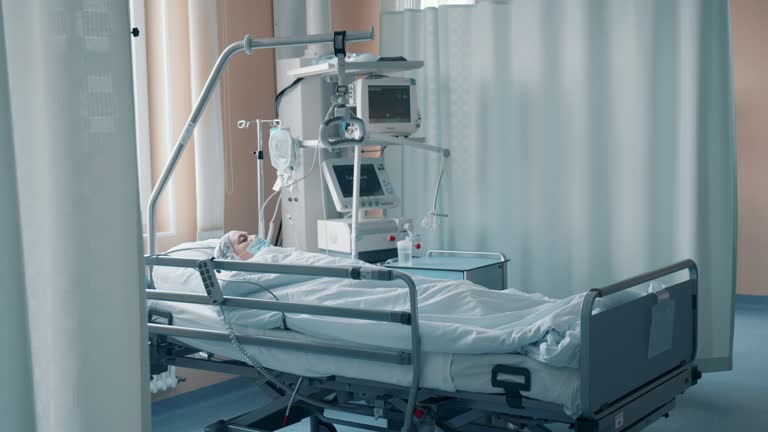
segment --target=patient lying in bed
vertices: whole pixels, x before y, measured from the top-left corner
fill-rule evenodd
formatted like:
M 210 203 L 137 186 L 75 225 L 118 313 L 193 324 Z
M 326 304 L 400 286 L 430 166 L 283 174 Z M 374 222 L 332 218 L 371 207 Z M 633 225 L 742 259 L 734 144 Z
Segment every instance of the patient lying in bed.
M 214 252 L 214 257 L 218 259 L 227 259 L 232 260 L 237 259 L 244 260 L 248 260 L 254 257 L 260 250 L 269 245 L 269 243 L 262 239 L 245 231 L 230 231 L 221 238 Z
M 551 299 L 542 295 L 509 289 L 501 291 L 490 290 L 467 281 L 444 280 L 413 277 L 417 286 L 423 351 L 471 354 L 520 353 L 553 366 L 577 367 L 580 330 L 579 316 L 583 294 L 563 299 Z M 280 275 L 224 271 L 218 275 L 225 295 L 345 307 L 391 310 L 409 310 L 408 292 L 400 281 L 390 282 L 309 277 L 287 274 Z M 257 310 L 232 309 L 229 313 L 237 327 L 264 329 L 279 328 L 286 322 L 289 329 L 320 338 L 345 340 L 350 343 L 370 344 L 395 349 L 408 349 L 410 345 L 409 329 L 404 326 L 298 314 L 286 314 L 284 322 L 282 314 Z M 217 242 L 205 242 L 209 246 L 215 245 L 213 256 L 218 259 L 245 260 L 258 263 L 333 266 L 370 266 L 360 261 L 270 246 L 266 241 L 243 231 L 231 231 Z M 202 292 L 202 285 L 193 270 L 157 269 L 155 279 L 158 289 L 193 292 Z M 605 302 L 598 302 L 597 308 L 609 307 Z

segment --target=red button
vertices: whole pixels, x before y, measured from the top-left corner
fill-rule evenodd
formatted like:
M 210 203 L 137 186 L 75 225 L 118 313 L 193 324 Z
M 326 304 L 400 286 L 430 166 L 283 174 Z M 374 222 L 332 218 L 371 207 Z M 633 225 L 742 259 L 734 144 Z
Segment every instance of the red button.
M 420 408 L 416 408 L 414 411 L 414 416 L 418 419 L 424 418 L 425 412 L 424 410 Z
M 397 238 L 393 235 L 390 235 L 388 239 L 389 239 L 390 242 L 394 242 L 396 239 Z
M 421 244 L 420 243 L 416 243 L 415 245 L 415 249 L 417 249 L 417 250 L 421 248 Z

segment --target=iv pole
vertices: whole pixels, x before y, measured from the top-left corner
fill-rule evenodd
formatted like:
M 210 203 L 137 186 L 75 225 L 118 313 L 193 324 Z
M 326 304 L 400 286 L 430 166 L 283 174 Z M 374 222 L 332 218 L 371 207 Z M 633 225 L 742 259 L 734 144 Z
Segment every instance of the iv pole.
M 265 237 L 264 220 L 264 209 L 263 211 L 265 197 L 264 188 L 264 160 L 263 141 L 262 124 L 269 124 L 273 127 L 279 127 L 282 122 L 278 119 L 272 119 L 266 120 L 259 119 L 255 120 L 241 120 L 237 122 L 238 129 L 247 129 L 254 122 L 257 126 L 257 148 L 254 153 L 257 159 L 257 206 L 259 214 L 258 219 L 258 237 L 271 241 Z

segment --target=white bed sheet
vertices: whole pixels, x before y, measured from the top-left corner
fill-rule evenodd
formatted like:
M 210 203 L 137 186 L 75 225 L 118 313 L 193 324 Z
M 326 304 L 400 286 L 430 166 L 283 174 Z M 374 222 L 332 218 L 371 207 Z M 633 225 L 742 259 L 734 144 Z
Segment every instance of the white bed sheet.
M 462 280 L 445 280 L 414 277 L 419 304 L 419 323 L 423 351 L 435 353 L 480 354 L 523 354 L 552 366 L 578 367 L 578 353 L 580 342 L 580 313 L 583 293 L 564 299 L 550 299 L 542 295 L 526 293 L 512 289 L 496 291 Z M 224 271 L 218 274 L 224 295 L 265 299 L 278 298 L 282 301 L 331 306 L 409 311 L 409 295 L 402 281 L 388 282 Z M 229 320 L 243 327 L 265 329 L 280 328 L 285 318 L 289 329 L 311 336 L 362 344 L 374 342 L 381 348 L 406 349 L 410 347 L 409 329 L 403 325 L 306 314 L 285 314 L 260 310 L 227 308 Z M 255 255 L 249 262 L 326 266 L 369 266 L 360 261 L 269 246 Z M 155 285 L 157 289 L 204 294 L 201 280 L 194 269 L 156 267 L 154 273 Z M 195 251 L 183 251 L 173 256 L 185 256 Z M 602 307 L 603 299 L 599 299 L 595 307 Z M 206 255 L 198 255 L 196 259 L 204 259 Z

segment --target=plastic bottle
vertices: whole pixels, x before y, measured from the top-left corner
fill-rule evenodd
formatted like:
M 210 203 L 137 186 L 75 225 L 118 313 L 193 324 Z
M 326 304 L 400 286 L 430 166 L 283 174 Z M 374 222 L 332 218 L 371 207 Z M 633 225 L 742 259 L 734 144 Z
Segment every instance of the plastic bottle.
M 413 243 L 410 237 L 408 237 L 405 239 L 397 242 L 398 264 L 402 266 L 412 266 L 412 257 Z

